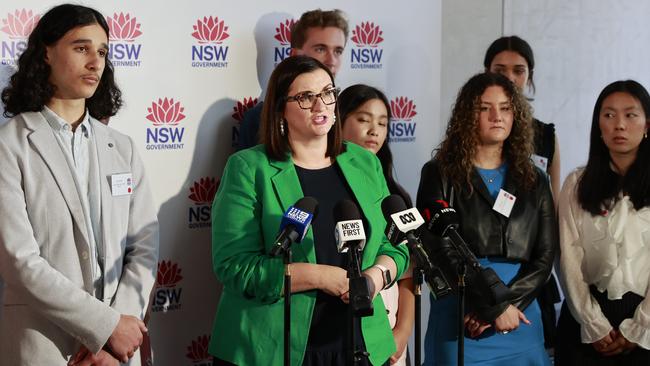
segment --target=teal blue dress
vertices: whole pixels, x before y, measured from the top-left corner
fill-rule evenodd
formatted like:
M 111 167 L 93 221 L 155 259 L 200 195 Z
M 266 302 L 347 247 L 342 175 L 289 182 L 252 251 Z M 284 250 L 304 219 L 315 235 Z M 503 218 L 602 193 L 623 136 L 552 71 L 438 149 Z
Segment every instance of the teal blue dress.
M 489 329 L 485 331 L 489 336 L 478 339 L 464 338 L 465 344 L 464 360 L 466 365 L 496 366 L 500 365 L 507 366 L 550 366 L 551 362 L 544 346 L 544 339 L 540 307 L 535 299 L 524 311 L 526 317 L 532 324 L 521 323 L 517 329 L 506 334 L 498 334 Z M 433 366 L 457 366 L 457 296 L 451 295 L 438 300 L 431 299 L 431 306 L 425 340 L 425 360 L 424 365 Z M 521 263 L 491 258 L 478 258 L 482 266 L 492 268 L 507 285 L 516 275 Z M 496 169 L 484 169 L 476 168 L 492 197 L 496 197 L 503 185 L 507 169 L 505 164 Z

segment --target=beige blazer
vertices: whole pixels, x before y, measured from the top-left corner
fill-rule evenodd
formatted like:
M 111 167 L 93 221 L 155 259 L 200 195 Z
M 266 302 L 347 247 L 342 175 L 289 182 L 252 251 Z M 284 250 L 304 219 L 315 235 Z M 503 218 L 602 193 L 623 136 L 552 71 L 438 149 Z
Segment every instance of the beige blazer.
M 91 118 L 97 146 L 101 189 L 101 221 L 105 269 L 104 300 L 95 299 L 91 275 L 88 233 L 81 204 L 72 173 L 49 125 L 39 112 L 29 112 L 18 115 L 0 128 L 0 275 L 4 281 L 4 301 L 0 316 L 0 356 L 2 365 L 64 365 L 83 343 L 92 352 L 98 352 L 106 342 L 123 313 L 143 318 L 155 278 L 158 253 L 158 223 L 152 197 L 141 161 L 130 138 Z M 134 186 L 132 195 L 113 196 L 111 192 L 111 175 L 131 172 Z

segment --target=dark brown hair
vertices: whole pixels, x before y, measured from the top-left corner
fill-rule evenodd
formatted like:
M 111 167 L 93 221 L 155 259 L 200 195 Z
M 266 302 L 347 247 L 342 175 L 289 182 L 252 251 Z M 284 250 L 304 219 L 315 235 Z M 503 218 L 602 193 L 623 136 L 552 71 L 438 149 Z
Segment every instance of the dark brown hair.
M 293 25 L 291 33 L 291 47 L 297 49 L 302 48 L 307 38 L 307 30 L 310 28 L 318 28 L 333 27 L 341 29 L 345 36 L 345 40 L 347 41 L 349 32 L 348 23 L 345 14 L 340 10 L 336 9 L 329 11 L 323 11 L 319 9 L 304 12 L 299 20 Z

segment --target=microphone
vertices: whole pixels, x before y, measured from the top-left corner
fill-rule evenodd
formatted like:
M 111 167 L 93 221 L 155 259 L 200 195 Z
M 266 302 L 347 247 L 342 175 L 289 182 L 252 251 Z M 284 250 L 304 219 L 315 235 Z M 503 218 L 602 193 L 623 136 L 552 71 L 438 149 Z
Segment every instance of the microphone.
M 343 253 L 347 252 L 349 248 L 356 248 L 359 252 L 364 249 L 366 241 L 366 237 L 360 212 L 356 204 L 349 200 L 343 200 L 338 202 L 334 208 L 334 218 L 336 222 L 335 231 L 335 238 L 337 245 L 338 252 Z
M 303 197 L 297 201 L 294 205 L 289 207 L 282 217 L 280 228 L 280 232 L 276 238 L 275 243 L 269 254 L 274 257 L 278 256 L 285 252 L 293 242 L 301 242 L 305 236 L 312 221 L 316 217 L 318 209 L 318 203 L 316 199 L 312 197 Z
M 504 283 L 492 268 L 482 268 L 476 257 L 470 249 L 457 230 L 460 222 L 459 214 L 444 200 L 436 200 L 431 206 L 424 209 L 423 212 L 428 221 L 426 225 L 427 229 L 433 234 L 441 237 L 450 239 L 456 252 L 461 261 L 464 261 L 476 275 L 474 285 L 475 289 L 489 305 L 494 305 L 510 299 L 511 294 L 510 290 Z
M 354 202 L 346 199 L 338 202 L 334 208 L 333 212 L 336 223 L 335 232 L 335 237 L 338 251 L 341 253 L 347 252 L 349 257 L 348 269 L 350 304 L 353 315 L 360 317 L 371 316 L 374 312 L 371 295 L 374 291 L 373 283 L 366 277 L 361 275 L 359 260 L 359 254 L 365 246 L 366 238 L 361 215 L 357 206 Z
M 424 224 L 424 220 L 416 208 L 407 209 L 405 202 L 401 196 L 393 194 L 385 198 L 382 202 L 382 211 L 387 222 L 385 233 L 386 236 L 393 245 L 398 245 L 407 244 L 408 248 L 415 259 L 418 267 L 424 270 L 426 281 L 431 291 L 435 298 L 439 298 L 444 296 L 451 292 L 451 288 L 439 267 L 434 266 L 431 262 L 420 240 L 416 235 L 416 231 L 420 226 Z

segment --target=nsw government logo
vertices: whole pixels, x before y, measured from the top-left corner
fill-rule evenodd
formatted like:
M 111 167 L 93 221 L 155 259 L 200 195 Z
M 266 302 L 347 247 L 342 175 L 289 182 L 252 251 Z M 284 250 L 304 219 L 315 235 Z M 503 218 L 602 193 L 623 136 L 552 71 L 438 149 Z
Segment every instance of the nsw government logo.
M 232 117 L 238 122 L 232 128 L 232 147 L 238 146 L 239 140 L 239 127 L 244 117 L 244 115 L 247 111 L 255 106 L 258 102 L 258 98 L 248 97 L 247 99 L 246 97 L 242 100 L 237 102 L 233 108 L 233 112 Z
M 382 69 L 382 61 L 383 49 L 379 45 L 383 40 L 383 32 L 379 26 L 371 22 L 363 22 L 352 30 L 352 35 L 351 39 L 356 47 L 352 47 L 351 52 L 351 62 L 350 67 L 353 69 Z
M 295 23 L 295 19 L 286 19 L 285 21 L 280 23 L 278 27 L 276 27 L 276 33 L 274 37 L 281 45 L 274 47 L 274 64 L 276 65 L 282 61 L 286 58 L 290 56 L 291 46 L 291 30 Z
M 197 20 L 195 25 L 193 25 L 193 31 L 191 34 L 199 43 L 191 46 L 191 51 L 192 67 L 205 68 L 226 68 L 228 65 L 227 57 L 229 46 L 223 45 L 223 41 L 229 37 L 228 28 L 223 21 L 216 17 L 207 16 Z
M 191 194 L 187 197 L 195 204 L 189 208 L 188 213 L 188 227 L 191 229 L 206 228 L 211 226 L 211 206 L 220 182 L 221 181 L 213 177 L 204 177 L 193 183 L 189 190 Z
M 32 10 L 21 9 L 8 14 L 2 21 L 0 27 L 0 31 L 5 34 L 1 43 L 1 53 L 0 64 L 5 65 L 16 65 L 17 60 L 27 47 L 27 40 L 30 34 L 40 19 L 39 14 L 34 14 Z
M 146 150 L 154 150 L 183 149 L 184 143 L 182 142 L 185 129 L 184 127 L 178 127 L 179 122 L 185 118 L 184 112 L 184 108 L 179 101 L 174 101 L 174 99 L 165 97 L 152 102 L 151 106 L 147 108 L 148 113 L 146 119 L 153 122 L 153 128 L 147 128 L 146 141 Z
M 114 66 L 138 67 L 141 66 L 140 54 L 142 45 L 135 42 L 137 37 L 141 35 L 140 25 L 135 18 L 128 13 L 124 13 L 120 12 L 106 18 L 107 23 L 109 26 L 109 58 Z
M 416 106 L 414 102 L 406 97 L 402 96 L 390 101 L 391 111 L 392 117 L 389 129 L 389 142 L 411 142 L 415 141 L 416 122 L 412 120 L 417 114 L 416 109 L 415 111 Z
M 158 266 L 155 292 L 152 305 L 152 312 L 166 312 L 181 309 L 181 302 L 182 288 L 178 284 L 183 278 L 181 274 L 181 269 L 178 264 L 168 260 L 167 261 L 163 260 L 158 263 Z
M 213 356 L 209 354 L 208 347 L 209 347 L 210 335 L 202 335 L 196 339 L 191 341 L 191 344 L 187 348 L 186 357 L 192 361 L 192 366 L 213 366 Z

